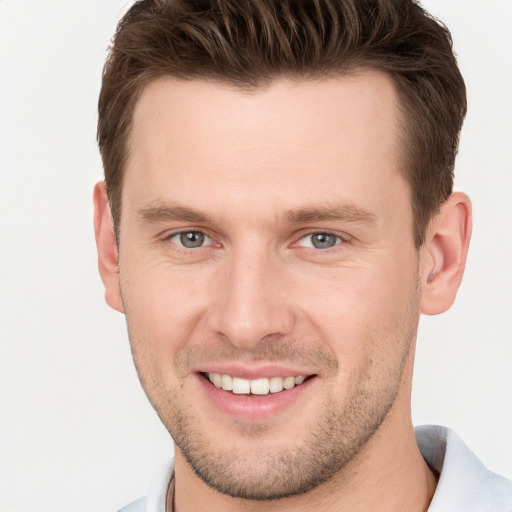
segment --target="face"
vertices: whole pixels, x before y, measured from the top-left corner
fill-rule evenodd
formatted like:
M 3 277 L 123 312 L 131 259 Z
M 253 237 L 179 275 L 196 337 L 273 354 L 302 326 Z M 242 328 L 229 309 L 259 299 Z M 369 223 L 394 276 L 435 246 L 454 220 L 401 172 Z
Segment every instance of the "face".
M 119 254 L 120 302 L 126 315 L 134 359 L 146 394 L 176 442 L 177 461 L 184 459 L 204 482 L 225 494 L 252 499 L 276 498 L 304 492 L 343 472 L 385 424 L 404 422 L 407 384 L 419 313 L 418 256 L 413 240 L 409 189 L 401 174 L 398 99 L 391 80 L 382 74 L 365 72 L 358 75 L 316 82 L 278 81 L 264 91 L 244 92 L 206 81 L 156 81 L 146 88 L 135 110 L 129 160 L 123 185 Z

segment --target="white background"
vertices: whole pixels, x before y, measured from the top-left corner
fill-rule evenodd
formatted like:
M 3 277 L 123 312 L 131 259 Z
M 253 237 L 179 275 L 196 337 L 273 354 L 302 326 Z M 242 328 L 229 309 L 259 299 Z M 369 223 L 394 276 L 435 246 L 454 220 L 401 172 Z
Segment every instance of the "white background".
M 108 309 L 103 300 L 103 290 L 97 273 L 92 225 L 91 191 L 102 172 L 95 141 L 96 107 L 102 64 L 117 21 L 126 8 L 126 1 L 0 0 L 0 511 L 5 512 L 68 512 L 113 510 L 144 494 L 153 475 L 172 452 L 171 441 L 140 389 L 131 360 L 123 316 Z M 512 478 L 512 0 L 430 0 L 424 3 L 451 28 L 469 91 L 469 113 L 463 134 L 457 169 L 457 187 L 472 195 L 476 226 L 466 276 L 455 306 L 445 315 L 421 320 L 413 405 L 415 423 L 436 423 L 452 426 L 491 469 Z

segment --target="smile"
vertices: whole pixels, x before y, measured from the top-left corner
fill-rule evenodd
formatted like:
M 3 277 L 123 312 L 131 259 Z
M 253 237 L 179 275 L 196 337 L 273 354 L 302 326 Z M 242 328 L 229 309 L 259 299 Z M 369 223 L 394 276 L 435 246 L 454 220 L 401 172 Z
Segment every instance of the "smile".
M 215 387 L 227 391 L 240 395 L 265 395 L 278 393 L 295 387 L 301 385 L 307 378 L 303 376 L 273 377 L 269 378 L 262 378 L 251 380 L 225 374 L 213 373 L 205 373 L 205 375 Z

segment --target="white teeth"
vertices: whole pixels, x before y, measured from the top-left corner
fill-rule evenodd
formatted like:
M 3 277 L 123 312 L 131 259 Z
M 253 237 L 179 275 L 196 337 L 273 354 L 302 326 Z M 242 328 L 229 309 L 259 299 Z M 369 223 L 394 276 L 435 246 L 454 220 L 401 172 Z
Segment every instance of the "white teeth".
M 305 380 L 305 376 L 291 376 L 283 378 L 281 377 L 263 378 L 251 380 L 231 376 L 226 374 L 208 373 L 208 378 L 217 388 L 221 388 L 226 391 L 231 391 L 235 394 L 242 394 L 265 395 L 272 393 L 276 393 L 290 389 L 303 383 Z
M 227 375 L 223 374 L 221 380 L 221 386 L 223 390 L 230 391 L 233 389 L 233 378 L 229 375 Z
M 234 394 L 248 394 L 250 393 L 251 385 L 251 381 L 244 379 L 236 377 L 233 377 L 232 384 L 232 390 Z
M 295 385 L 295 378 L 293 377 L 286 377 L 283 381 L 283 388 L 286 389 L 290 389 L 294 387 Z
M 280 377 L 272 377 L 269 381 L 269 389 L 271 393 L 275 393 L 279 392 L 283 390 L 283 379 Z
M 267 395 L 269 392 L 269 379 L 267 378 L 262 378 L 260 379 L 252 380 L 250 383 L 251 394 L 262 395 Z
M 219 388 L 221 387 L 221 380 L 222 378 L 220 374 L 213 374 L 213 382 L 216 387 Z

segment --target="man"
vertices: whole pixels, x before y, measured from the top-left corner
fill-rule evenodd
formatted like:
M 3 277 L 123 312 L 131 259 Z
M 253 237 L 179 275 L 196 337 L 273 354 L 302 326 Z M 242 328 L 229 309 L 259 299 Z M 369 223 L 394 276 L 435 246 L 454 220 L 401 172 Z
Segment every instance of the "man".
M 512 510 L 512 485 L 486 470 L 453 432 L 440 427 L 412 428 L 410 409 L 411 380 L 419 314 L 438 314 L 451 307 L 462 277 L 471 231 L 471 205 L 466 195 L 452 191 L 454 159 L 466 105 L 464 84 L 452 52 L 449 33 L 413 2 L 388 0 L 274 1 L 269 0 L 197 2 L 170 0 L 146 0 L 135 4 L 121 21 L 105 68 L 99 104 L 98 138 L 106 176 L 95 188 L 95 225 L 100 267 L 108 304 L 126 315 L 134 361 L 146 394 L 175 442 L 175 461 L 155 481 L 149 494 L 123 511 L 267 510 L 378 511 Z

